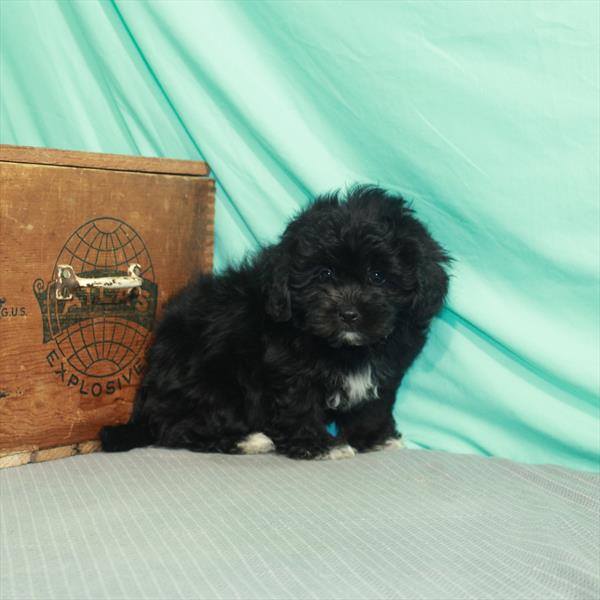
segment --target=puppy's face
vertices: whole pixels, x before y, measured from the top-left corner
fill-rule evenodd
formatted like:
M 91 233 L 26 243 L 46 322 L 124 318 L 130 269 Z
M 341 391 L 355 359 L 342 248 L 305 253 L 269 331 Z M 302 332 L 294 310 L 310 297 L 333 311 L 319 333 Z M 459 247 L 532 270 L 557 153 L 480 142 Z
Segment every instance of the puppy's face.
M 309 242 L 307 238 L 298 240 L 298 251 L 292 258 L 289 282 L 292 312 L 299 326 L 311 333 L 326 340 L 334 347 L 345 345 L 358 346 L 371 344 L 390 335 L 395 326 L 398 315 L 409 302 L 415 286 L 414 273 L 409 269 L 405 269 L 377 235 L 376 227 L 358 224 L 343 229 L 336 226 L 337 218 L 315 224 L 316 236 Z
M 428 288 L 437 286 L 439 299 L 435 311 L 439 310 L 446 288 L 445 274 L 438 263 L 445 260 L 445 255 L 401 199 L 389 197 L 379 188 L 362 187 L 353 189 L 346 202 L 340 202 L 336 195 L 319 199 L 288 226 L 277 251 L 281 255 L 279 275 L 284 280 L 279 287 L 284 293 L 286 314 L 299 328 L 325 340 L 333 347 L 370 345 L 388 337 L 403 319 L 415 318 L 419 297 Z M 422 280 L 431 265 L 440 271 L 429 276 L 442 280 L 424 285 Z

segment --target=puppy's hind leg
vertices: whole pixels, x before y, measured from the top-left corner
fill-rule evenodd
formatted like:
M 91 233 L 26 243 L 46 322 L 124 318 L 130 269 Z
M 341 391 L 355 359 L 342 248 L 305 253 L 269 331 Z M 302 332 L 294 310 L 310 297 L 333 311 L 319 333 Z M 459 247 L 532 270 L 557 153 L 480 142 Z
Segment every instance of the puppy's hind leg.
M 243 453 L 240 444 L 248 437 L 248 431 L 233 429 L 219 429 L 199 423 L 196 419 L 185 419 L 164 430 L 160 444 L 167 447 L 182 448 L 201 453 L 215 453 L 238 454 Z

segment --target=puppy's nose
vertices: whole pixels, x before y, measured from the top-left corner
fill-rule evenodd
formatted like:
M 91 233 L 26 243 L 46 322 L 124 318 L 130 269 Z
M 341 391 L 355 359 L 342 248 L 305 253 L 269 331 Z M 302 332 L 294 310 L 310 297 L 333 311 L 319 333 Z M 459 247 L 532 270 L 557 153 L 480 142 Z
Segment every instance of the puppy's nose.
M 350 323 L 355 321 L 359 318 L 359 314 L 357 310 L 351 307 L 343 307 L 339 309 L 339 315 L 342 320 L 347 323 Z

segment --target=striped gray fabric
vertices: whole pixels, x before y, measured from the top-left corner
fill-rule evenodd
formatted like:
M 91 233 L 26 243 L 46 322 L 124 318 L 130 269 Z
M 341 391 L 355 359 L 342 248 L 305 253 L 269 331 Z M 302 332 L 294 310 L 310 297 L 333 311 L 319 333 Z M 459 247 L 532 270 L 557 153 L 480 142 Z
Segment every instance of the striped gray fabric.
M 223 456 L 157 449 L 145 449 L 117 455 L 96 454 L 0 471 L 1 515 L 1 600 L 168 599 L 478 599 L 597 599 L 600 595 L 599 476 L 551 466 L 526 466 L 503 460 L 411 450 L 396 450 L 362 455 L 346 461 L 298 462 L 275 456 Z

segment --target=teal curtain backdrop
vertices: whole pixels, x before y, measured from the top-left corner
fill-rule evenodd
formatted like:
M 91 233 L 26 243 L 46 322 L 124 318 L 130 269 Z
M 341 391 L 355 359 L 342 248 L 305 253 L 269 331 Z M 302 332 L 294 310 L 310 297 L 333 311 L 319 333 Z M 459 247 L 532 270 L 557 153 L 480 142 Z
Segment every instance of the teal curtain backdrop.
M 554 463 L 589 470 L 598 469 L 600 357 L 599 242 L 599 3 L 595 1 L 397 2 L 258 2 L 1 0 L 1 143 L 208 160 L 218 184 L 216 264 L 219 269 L 260 244 L 275 240 L 288 218 L 314 194 L 356 182 L 375 182 L 404 195 L 456 259 L 448 305 L 433 326 L 431 340 L 398 394 L 397 418 L 411 446 L 501 456 L 527 462 Z

